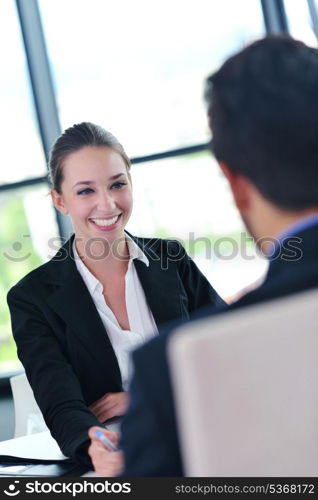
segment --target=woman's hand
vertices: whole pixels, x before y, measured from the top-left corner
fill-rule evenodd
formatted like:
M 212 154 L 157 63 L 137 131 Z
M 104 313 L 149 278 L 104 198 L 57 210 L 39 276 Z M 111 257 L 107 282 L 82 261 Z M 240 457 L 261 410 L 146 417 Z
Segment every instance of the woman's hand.
M 102 422 L 114 417 L 124 415 L 127 409 L 128 403 L 128 392 L 118 392 L 116 393 L 107 393 L 89 406 L 90 411 Z
M 124 463 L 123 454 L 121 451 L 111 451 L 105 448 L 104 446 L 95 435 L 96 430 L 100 431 L 118 447 L 118 436 L 116 433 L 94 426 L 89 429 L 88 434 L 91 439 L 91 443 L 88 449 L 88 453 L 91 458 L 94 468 L 98 476 L 107 477 L 114 477 L 122 473 Z

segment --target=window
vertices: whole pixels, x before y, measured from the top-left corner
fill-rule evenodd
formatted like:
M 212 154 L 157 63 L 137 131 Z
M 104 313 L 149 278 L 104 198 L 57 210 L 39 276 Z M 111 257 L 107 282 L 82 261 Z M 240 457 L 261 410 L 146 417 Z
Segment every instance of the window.
M 136 235 L 176 238 L 182 242 L 199 267 L 220 294 L 226 298 L 231 298 L 242 288 L 252 283 L 263 275 L 267 267 L 267 263 L 256 251 L 251 238 L 247 235 L 237 211 L 234 207 L 232 198 L 228 185 L 212 155 L 208 151 L 185 156 L 152 162 L 142 163 L 131 168 L 134 196 L 134 210 L 127 229 Z
M 195 3 L 182 0 L 155 2 L 122 0 L 116 2 L 72 0 L 63 3 L 63 16 L 61 12 L 62 1 L 39 0 L 55 82 L 62 128 L 84 120 L 96 122 L 113 132 L 123 144 L 129 156 L 136 157 L 207 142 L 209 134 L 203 97 L 204 80 L 225 58 L 264 33 L 264 28 L 260 2 L 244 0 L 244 11 L 241 3 L 234 0 L 199 0 Z M 226 184 L 212 160 L 210 154 L 193 155 L 135 165 L 133 169 L 135 208 L 129 227 L 136 234 L 152 236 L 166 236 L 179 238 L 189 244 L 189 235 L 196 231 L 194 237 L 216 237 L 231 234 L 239 235 L 243 228 L 227 190 Z M 237 273 L 232 273 L 230 281 L 220 279 L 219 292 L 228 296 L 255 279 L 245 271 L 241 272 L 236 264 Z M 222 259 L 211 260 L 201 258 L 197 249 L 193 256 L 214 283 Z M 223 193 L 227 193 L 227 206 L 224 207 Z
M 265 33 L 260 1 L 214 0 L 180 0 L 155 2 L 123 0 L 108 2 L 104 0 L 38 0 L 52 71 L 62 129 L 84 120 L 98 123 L 113 132 L 123 144 L 130 157 L 138 157 L 205 143 L 209 137 L 203 94 L 204 81 L 227 57 Z M 204 152 L 177 156 L 172 150 L 170 158 L 134 164 L 132 170 L 134 187 L 135 209 L 127 230 L 138 235 L 178 238 L 183 241 L 189 252 L 222 296 L 228 297 L 260 277 L 266 268 L 264 260 L 259 257 L 244 229 L 236 211 L 227 185 L 210 153 Z M 55 217 L 45 182 L 23 187 L 23 181 L 44 176 L 46 172 L 45 160 L 29 85 L 17 14 L 13 0 L 3 0 L 0 4 L 0 60 L 4 69 L 1 81 L 1 107 L 2 167 L 0 173 L 0 216 L 1 266 L 0 299 L 4 304 L 7 290 L 25 274 L 52 256 L 50 241 L 58 235 Z M 316 45 L 307 1 L 284 0 L 291 34 L 310 44 Z M 8 309 L 0 310 L 0 370 L 9 369 L 16 358 L 11 336 Z M 22 183 L 18 189 L 5 189 L 6 183 Z
M 87 120 L 100 124 L 114 133 L 123 144 L 131 157 L 140 156 L 206 141 L 208 137 L 208 131 L 202 94 L 204 78 L 228 55 L 264 32 L 260 2 L 253 0 L 244 0 L 244 11 L 238 0 L 200 0 L 193 2 L 182 0 L 151 2 L 144 0 L 121 0 L 110 2 L 102 0 L 73 0 L 63 1 L 39 0 L 55 82 L 62 127 L 66 128 L 76 122 Z
M 296 2 L 293 0 L 285 0 L 284 2 L 288 24 L 290 34 L 295 38 L 300 40 L 312 46 L 317 46 L 317 39 L 314 31 L 311 17 L 310 12 L 307 1 Z M 314 7 L 314 1 L 313 4 Z M 316 8 L 317 11 L 317 5 Z
M 17 366 L 17 361 L 15 345 L 12 338 L 9 312 L 6 302 L 6 295 L 9 289 L 30 271 L 41 264 L 54 254 L 52 248 L 57 246 L 52 239 L 58 237 L 54 213 L 52 208 L 47 185 L 39 185 L 39 186 L 0 193 L 0 266 L 1 270 L 0 293 L 0 302 L 2 306 L 0 312 L 0 371 L 9 371 Z
M 154 2 L 122 0 L 115 2 L 76 0 L 38 0 L 53 76 L 62 129 L 83 120 L 96 122 L 113 132 L 122 142 L 130 157 L 138 157 L 182 147 L 205 143 L 209 137 L 203 94 L 203 80 L 229 55 L 264 32 L 260 1 L 245 0 L 244 6 L 235 0 L 199 0 L 195 3 L 183 0 Z M 135 210 L 128 229 L 139 235 L 176 237 L 181 240 L 222 295 L 229 295 L 247 282 L 246 273 L 234 273 L 229 280 L 221 278 L 222 256 L 228 254 L 229 248 L 225 245 L 219 257 L 207 257 L 217 238 L 230 235 L 238 239 L 242 228 L 226 186 L 210 154 L 199 153 L 133 165 Z M 22 47 L 17 15 L 12 1 L 6 0 L 0 4 L 0 17 L 2 21 L 0 59 L 5 70 L 1 84 L 1 103 L 4 110 L 2 130 L 2 149 L 5 167 L 1 170 L 0 185 L 45 175 L 46 168 L 26 71 L 26 61 Z M 35 184 L 28 187 L 0 192 L 1 269 L 3 269 L 0 292 L 3 304 L 8 289 L 28 272 L 53 255 L 48 249 L 50 238 L 57 237 L 57 227 L 46 184 Z M 4 308 L 0 315 L 1 370 L 9 370 L 17 360 L 12 339 L 8 309 Z M 217 188 L 212 196 L 208 187 L 212 184 Z M 193 169 L 197 172 L 194 182 Z
M 31 177 L 43 176 L 46 172 L 45 162 L 41 143 L 37 128 L 26 68 L 26 61 L 23 49 L 18 20 L 14 2 L 6 0 L 0 3 L 0 61 L 2 70 L 1 74 L 0 93 L 1 120 L 0 124 L 1 146 L 2 159 L 0 173 L 0 184 L 11 183 Z

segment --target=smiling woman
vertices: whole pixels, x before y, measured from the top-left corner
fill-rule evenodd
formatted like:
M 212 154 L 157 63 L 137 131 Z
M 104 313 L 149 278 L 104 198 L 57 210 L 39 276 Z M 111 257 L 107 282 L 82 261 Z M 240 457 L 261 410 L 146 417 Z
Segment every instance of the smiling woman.
M 65 455 L 90 465 L 88 454 L 88 429 L 125 413 L 128 400 L 128 387 L 131 374 L 130 351 L 157 334 L 160 323 L 178 319 L 187 320 L 192 312 L 205 305 L 219 306 L 223 302 L 178 242 L 171 240 L 136 238 L 124 230 L 132 211 L 132 185 L 129 160 L 118 140 L 99 126 L 85 122 L 69 128 L 58 138 L 51 152 L 49 164 L 52 185 L 51 196 L 56 208 L 72 219 L 74 234 L 50 261 L 31 272 L 9 291 L 8 297 L 14 337 L 18 348 L 18 353 L 46 422 Z M 111 462 L 108 475 L 120 471 L 122 456 L 118 454 L 117 462 Z
M 90 238 L 99 237 L 103 243 L 109 243 L 124 236 L 124 230 L 132 211 L 132 187 L 129 173 L 122 157 L 108 146 L 88 146 L 71 154 L 64 163 L 63 172 L 63 188 L 52 190 L 52 196 L 55 207 L 65 215 L 70 215 L 77 238 L 77 248 L 83 251 Z

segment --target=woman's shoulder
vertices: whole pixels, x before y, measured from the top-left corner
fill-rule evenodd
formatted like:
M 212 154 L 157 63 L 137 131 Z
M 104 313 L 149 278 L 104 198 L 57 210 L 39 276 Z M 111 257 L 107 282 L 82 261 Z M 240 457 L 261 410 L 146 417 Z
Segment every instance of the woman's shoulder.
M 51 261 L 49 261 L 45 263 L 34 269 L 28 273 L 23 277 L 10 289 L 9 293 L 17 289 L 26 288 L 32 288 L 36 285 L 41 281 L 41 278 L 47 274 L 51 267 Z
M 21 297 L 27 299 L 34 296 L 39 287 L 39 283 L 41 283 L 42 279 L 42 275 L 45 274 L 48 263 L 45 263 L 31 271 L 19 280 L 17 283 L 12 286 L 8 292 L 7 297 L 9 304 L 12 299 Z

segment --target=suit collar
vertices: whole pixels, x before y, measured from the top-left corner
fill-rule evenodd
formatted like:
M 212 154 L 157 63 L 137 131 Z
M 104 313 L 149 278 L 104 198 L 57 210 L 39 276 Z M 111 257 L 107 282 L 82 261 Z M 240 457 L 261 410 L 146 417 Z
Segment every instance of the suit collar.
M 140 246 L 136 243 L 134 238 L 126 232 L 126 239 L 128 247 L 130 258 L 130 259 L 134 260 L 137 259 L 141 261 L 148 267 L 149 265 L 149 261 L 141 246 Z
M 150 262 L 148 268 L 143 260 L 134 259 L 134 263 L 137 273 L 145 293 L 146 298 L 157 325 L 182 317 L 179 276 L 176 261 L 170 260 L 166 266 L 162 256 L 167 257 L 167 242 L 160 239 L 147 239 L 135 237 L 127 232 L 128 236 L 135 242 Z M 79 326 L 79 317 L 86 325 L 85 316 L 88 302 L 90 317 L 97 316 L 99 325 L 98 331 L 102 331 L 105 337 L 104 329 L 91 297 L 81 277 L 76 268 L 72 247 L 74 234 L 61 248 L 48 264 L 47 271 L 42 279 L 59 286 L 50 301 L 68 317 L 75 314 L 75 323 Z
M 315 226 L 318 226 L 318 212 L 302 217 L 295 222 L 287 226 L 276 238 L 280 241 L 286 239 L 287 237 L 291 237 L 307 230 Z
M 299 232 L 289 236 L 287 236 L 280 241 L 280 244 L 274 256 L 270 261 L 269 267 L 266 279 L 276 276 L 282 273 L 289 272 L 297 268 L 300 269 L 304 266 L 308 266 L 311 261 L 315 270 L 317 265 L 318 245 L 318 224 L 309 227 Z
M 67 240 L 49 262 L 43 266 L 44 271 L 41 276 L 41 280 L 53 284 L 60 285 L 64 285 L 69 279 L 72 280 L 73 273 L 76 272 L 75 258 L 74 257 L 72 246 L 74 238 L 73 234 L 70 239 Z
M 64 284 L 66 280 L 72 277 L 73 273 L 76 272 L 76 255 L 74 255 L 73 246 L 75 234 L 73 234 L 61 247 L 51 260 L 45 266 L 41 279 L 48 282 L 56 284 Z M 128 238 L 129 252 L 130 250 L 133 260 L 138 259 L 144 263 L 147 267 L 149 264 L 149 259 L 159 259 L 158 254 L 151 249 L 153 248 L 148 248 L 143 238 L 138 238 L 125 231 Z
M 72 247 L 72 251 L 74 256 L 74 260 L 77 270 L 80 274 L 92 297 L 98 287 L 102 289 L 102 285 L 85 264 L 78 254 L 75 243 L 75 239 L 73 239 Z M 126 234 L 126 239 L 128 248 L 129 256 L 129 261 L 132 261 L 136 259 L 141 261 L 148 267 L 150 262 L 142 250 L 128 234 Z M 129 262 L 129 266 L 130 268 L 131 262 Z
M 154 317 L 156 324 L 159 325 L 182 317 L 179 276 L 176 262 L 167 258 L 168 252 L 168 242 L 161 239 L 152 239 L 135 237 L 125 230 L 126 233 L 142 251 L 147 258 L 149 263 L 148 269 L 142 260 L 134 260 L 135 267 L 140 281 L 145 293 L 146 299 Z
M 121 377 L 119 368 L 115 354 L 102 322 L 89 292 L 76 268 L 72 248 L 72 244 L 74 237 L 73 235 L 62 247 L 53 259 L 49 263 L 46 275 L 42 278 L 51 283 L 56 285 L 47 299 L 48 304 L 62 319 L 67 326 L 66 331 L 66 335 L 72 333 L 72 339 L 76 338 L 78 343 L 82 345 L 92 357 L 92 361 L 102 365 L 101 372 L 105 371 L 105 376 L 113 377 L 114 386 L 117 386 L 120 391 Z M 105 352 L 105 361 L 101 362 L 100 352 Z
M 168 245 L 167 241 L 159 239 L 146 239 L 133 237 L 135 242 L 139 245 L 149 261 L 149 269 L 139 260 L 135 260 L 135 267 L 139 278 L 145 293 L 146 298 L 157 325 L 169 322 L 178 318 L 182 318 L 181 296 L 180 279 L 176 262 L 171 259 L 169 262 L 167 249 Z
M 155 248 L 157 243 L 163 240 L 158 239 L 141 238 L 134 236 L 127 231 L 125 231 L 126 234 L 131 241 L 140 249 L 141 253 L 144 257 L 138 259 L 142 261 L 147 265 L 149 264 L 149 259 L 156 259 L 160 258 L 160 254 Z

